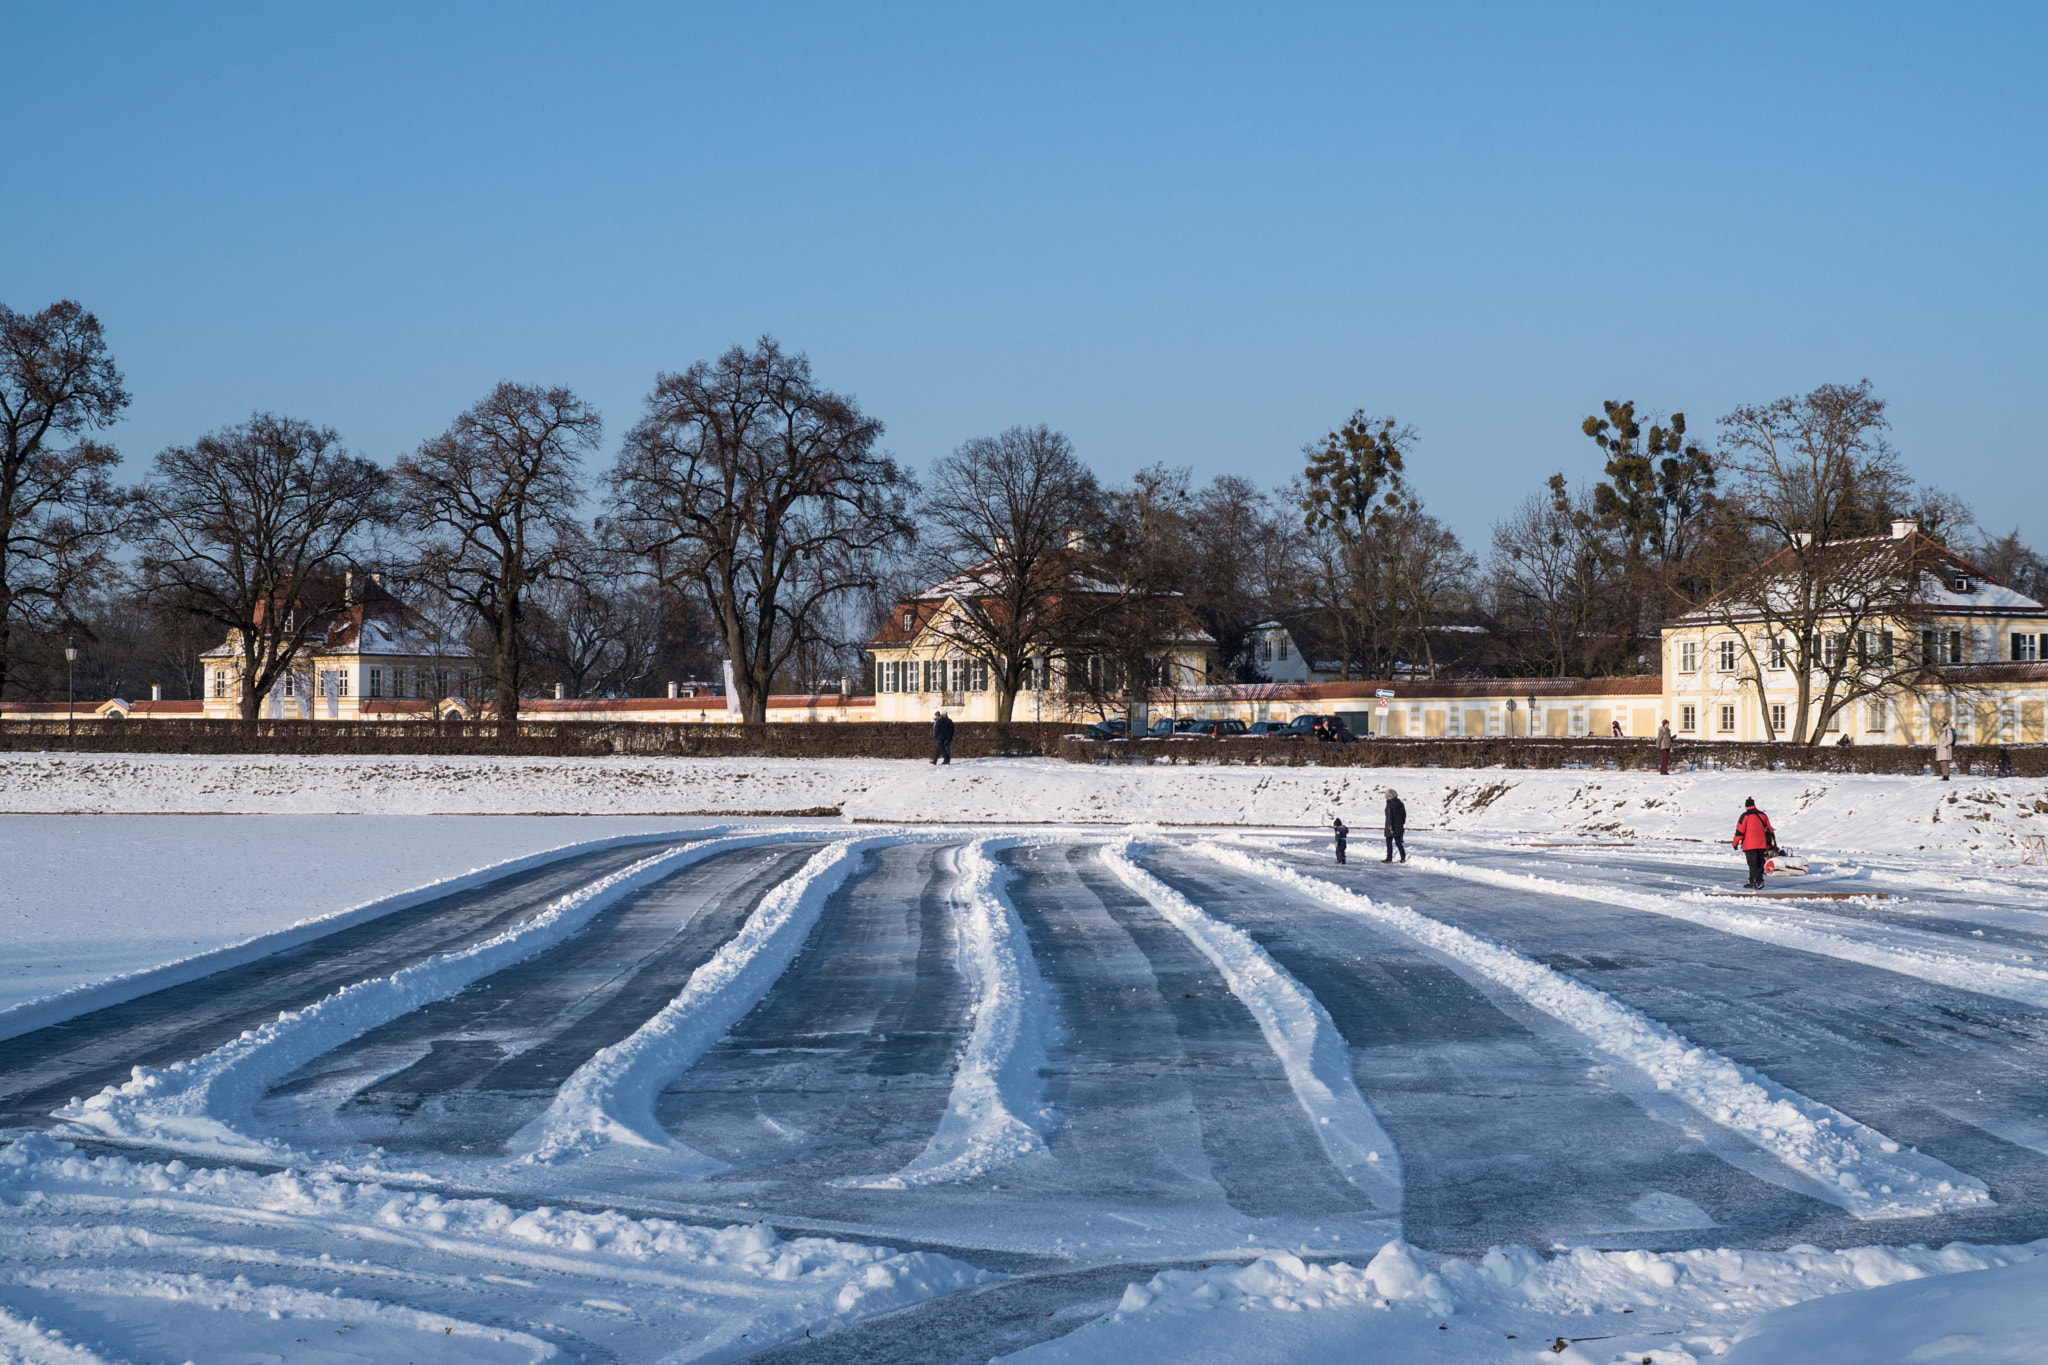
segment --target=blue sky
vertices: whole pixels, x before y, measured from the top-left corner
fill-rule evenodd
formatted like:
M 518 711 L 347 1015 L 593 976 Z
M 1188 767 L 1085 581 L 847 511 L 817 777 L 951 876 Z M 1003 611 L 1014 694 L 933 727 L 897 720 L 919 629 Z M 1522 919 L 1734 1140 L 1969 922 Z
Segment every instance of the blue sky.
M 1893 405 L 1894 438 L 1916 470 L 2048 549 L 2048 325 L 2048 8 L 2037 6 L 1208 6 L 13 5 L 6 9 L 8 154 L 0 215 L 0 299 L 19 310 L 74 296 L 102 317 L 136 400 L 115 437 L 136 472 L 156 450 L 265 407 L 334 426 L 360 451 L 388 461 L 503 379 L 570 384 L 607 415 L 607 461 L 656 374 L 770 332 L 889 425 L 888 446 L 918 469 L 966 438 L 1025 421 L 1057 425 L 1109 477 L 1161 460 L 1277 484 L 1300 465 L 1298 448 L 1361 406 L 1418 427 L 1417 486 L 1476 549 L 1492 521 L 1551 472 L 1598 473 L 1578 421 L 1609 396 L 1688 413 L 1696 431 L 1737 403 L 1868 376 Z

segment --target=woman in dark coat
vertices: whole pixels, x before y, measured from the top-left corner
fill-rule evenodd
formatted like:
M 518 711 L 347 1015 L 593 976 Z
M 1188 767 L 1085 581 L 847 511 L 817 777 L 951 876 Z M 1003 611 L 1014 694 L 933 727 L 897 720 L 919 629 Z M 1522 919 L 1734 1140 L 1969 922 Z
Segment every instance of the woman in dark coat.
M 1386 855 L 1383 862 L 1393 862 L 1398 849 L 1400 862 L 1406 863 L 1406 855 L 1404 837 L 1406 814 L 1405 806 L 1393 789 L 1387 789 L 1384 821 L 1384 830 L 1386 845 Z

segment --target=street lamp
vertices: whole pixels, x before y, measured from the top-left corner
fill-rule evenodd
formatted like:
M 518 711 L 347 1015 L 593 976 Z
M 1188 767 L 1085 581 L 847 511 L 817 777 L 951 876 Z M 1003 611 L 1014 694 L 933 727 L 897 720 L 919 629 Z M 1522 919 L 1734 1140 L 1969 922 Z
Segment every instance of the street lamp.
M 75 646 L 75 637 L 67 637 L 65 655 L 67 662 L 67 734 L 73 747 L 75 748 L 75 691 L 73 685 L 73 666 L 77 657 L 77 650 Z
M 1535 734 L 1534 728 L 1537 716 L 1537 700 L 1533 694 L 1527 698 L 1528 716 L 1525 725 L 1525 737 L 1529 737 Z

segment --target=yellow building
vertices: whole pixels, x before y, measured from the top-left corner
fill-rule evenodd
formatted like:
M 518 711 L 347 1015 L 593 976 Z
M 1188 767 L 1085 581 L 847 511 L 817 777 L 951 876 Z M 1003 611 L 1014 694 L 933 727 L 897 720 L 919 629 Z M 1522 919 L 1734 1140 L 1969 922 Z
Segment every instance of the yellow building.
M 1662 636 L 1663 710 L 1683 740 L 1798 740 L 1801 676 L 1807 678 L 1808 737 L 1817 723 L 1824 742 L 1927 743 L 1943 724 L 1953 719 L 1960 743 L 2042 743 L 2048 669 L 2042 663 L 2048 636 L 2048 607 L 1992 579 L 1903 520 L 1890 534 L 1783 552 L 1747 583 L 1668 624 Z M 1839 603 L 1827 609 L 1799 609 L 1801 600 Z M 1808 646 L 1800 647 L 1801 626 L 1811 626 Z

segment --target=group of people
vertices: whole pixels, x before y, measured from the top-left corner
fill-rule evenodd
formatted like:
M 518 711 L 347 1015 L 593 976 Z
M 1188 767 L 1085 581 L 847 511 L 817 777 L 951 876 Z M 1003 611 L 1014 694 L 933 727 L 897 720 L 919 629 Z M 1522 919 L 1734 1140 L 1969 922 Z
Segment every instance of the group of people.
M 1383 833 L 1386 845 L 1386 854 L 1382 862 L 1393 863 L 1398 852 L 1400 862 L 1406 863 L 1405 836 L 1406 808 L 1396 792 L 1389 787 L 1386 792 L 1383 820 Z M 1333 819 L 1336 863 L 1343 864 L 1347 863 L 1347 842 L 1351 831 L 1340 816 Z

